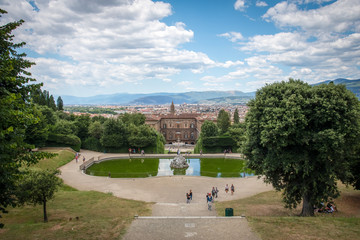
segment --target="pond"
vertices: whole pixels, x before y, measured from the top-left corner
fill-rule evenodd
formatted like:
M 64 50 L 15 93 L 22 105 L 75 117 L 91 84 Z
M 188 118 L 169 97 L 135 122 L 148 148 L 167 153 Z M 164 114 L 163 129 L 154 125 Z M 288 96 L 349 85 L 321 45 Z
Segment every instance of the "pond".
M 143 159 L 119 159 L 106 161 L 94 164 L 86 169 L 86 174 L 97 176 L 109 176 L 109 172 L 112 178 L 141 178 L 155 176 L 165 176 L 180 175 L 197 176 L 220 177 L 235 177 L 254 176 L 253 171 L 245 167 L 245 161 L 237 159 L 213 158 L 206 158 L 196 159 L 194 158 L 186 159 L 190 166 L 186 169 L 171 169 L 170 166 L 172 159 L 145 158 Z

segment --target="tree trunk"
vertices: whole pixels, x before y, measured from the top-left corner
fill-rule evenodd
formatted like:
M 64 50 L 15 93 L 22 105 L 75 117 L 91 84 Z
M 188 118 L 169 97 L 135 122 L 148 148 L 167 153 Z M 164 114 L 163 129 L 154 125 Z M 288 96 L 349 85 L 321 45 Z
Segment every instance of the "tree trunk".
M 44 222 L 48 222 L 47 214 L 46 209 L 46 199 L 43 199 L 43 210 L 44 218 Z
M 304 216 L 306 217 L 310 216 L 314 216 L 314 210 L 312 205 L 310 201 L 310 197 L 305 193 L 303 196 L 303 204 L 302 211 L 300 215 L 300 216 Z

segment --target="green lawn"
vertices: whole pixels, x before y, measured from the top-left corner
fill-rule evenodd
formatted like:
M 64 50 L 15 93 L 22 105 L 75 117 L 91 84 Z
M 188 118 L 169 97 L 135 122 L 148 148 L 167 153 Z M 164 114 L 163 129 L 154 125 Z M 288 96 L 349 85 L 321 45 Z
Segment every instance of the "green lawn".
M 17 208 L 8 208 L 9 214 L 2 214 L 3 218 L 1 220 L 5 225 L 4 229 L 0 229 L 0 239 L 17 239 L 21 240 L 32 239 L 120 239 L 131 222 L 134 218 L 134 215 L 151 215 L 151 204 L 143 202 L 130 200 L 121 199 L 108 194 L 92 191 L 78 191 L 64 184 L 53 199 L 47 203 L 49 223 L 43 223 L 43 215 L 42 206 L 28 206 Z M 60 150 L 57 157 L 50 159 L 44 159 L 37 164 L 32 168 L 49 169 L 55 169 L 65 164 L 73 159 L 74 155 L 71 151 L 65 150 Z
M 32 166 L 31 167 L 35 169 L 45 169 L 54 170 L 66 164 L 75 158 L 75 153 L 72 151 L 64 149 L 65 150 L 50 150 L 46 152 L 48 152 L 57 153 L 58 155 L 54 157 L 49 159 L 45 159 L 41 160 L 36 164 Z
M 332 239 L 336 240 L 343 239 L 360 239 L 360 191 L 340 185 L 341 195 L 335 202 L 339 211 L 332 214 L 320 213 L 316 213 L 316 217 L 298 217 L 301 210 L 301 206 L 293 210 L 285 209 L 281 200 L 281 193 L 273 191 L 266 192 L 244 199 L 225 202 L 220 202 L 216 203 L 216 208 L 219 215 L 225 216 L 225 208 L 234 208 L 234 215 L 246 215 L 251 227 L 263 240 L 278 239 Z

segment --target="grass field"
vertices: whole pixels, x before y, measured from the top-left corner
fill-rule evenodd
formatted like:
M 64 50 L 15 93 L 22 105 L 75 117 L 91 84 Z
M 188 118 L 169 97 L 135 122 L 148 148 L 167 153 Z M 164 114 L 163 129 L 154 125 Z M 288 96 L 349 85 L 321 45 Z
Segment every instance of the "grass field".
M 17 208 L 9 208 L 9 213 L 3 215 L 2 221 L 5 225 L 4 229 L 0 229 L 0 239 L 22 240 L 33 239 L 120 239 L 125 232 L 126 228 L 134 218 L 134 215 L 151 215 L 151 204 L 139 201 L 127 200 L 112 196 L 112 194 L 101 193 L 93 191 L 78 191 L 66 185 L 64 185 L 56 194 L 55 198 L 47 203 L 49 223 L 43 223 L 43 215 L 42 206 L 28 206 Z M 65 164 L 73 159 L 75 153 L 65 150 L 60 150 L 58 156 L 52 159 L 46 159 L 33 166 L 34 168 L 49 169 L 53 169 Z
M 344 186 L 340 184 L 341 196 L 335 201 L 338 211 L 332 214 L 320 213 L 316 213 L 316 217 L 297 217 L 301 211 L 301 206 L 293 210 L 285 209 L 281 200 L 281 193 L 273 191 L 262 193 L 248 198 L 233 201 L 216 203 L 216 207 L 218 214 L 224 216 L 225 212 L 225 208 L 234 208 L 234 215 L 246 215 L 251 227 L 263 240 L 278 239 L 315 239 L 319 240 L 326 239 L 347 240 L 360 239 L 360 192 Z

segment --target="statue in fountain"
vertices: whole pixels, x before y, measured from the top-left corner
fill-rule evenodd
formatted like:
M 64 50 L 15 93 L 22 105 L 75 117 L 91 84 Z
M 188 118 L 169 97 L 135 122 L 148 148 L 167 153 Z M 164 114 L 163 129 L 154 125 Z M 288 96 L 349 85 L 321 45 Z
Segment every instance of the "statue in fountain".
M 175 156 L 175 157 L 170 164 L 170 168 L 180 169 L 184 168 L 188 168 L 189 166 L 189 165 L 186 160 L 182 155 L 179 155 Z

